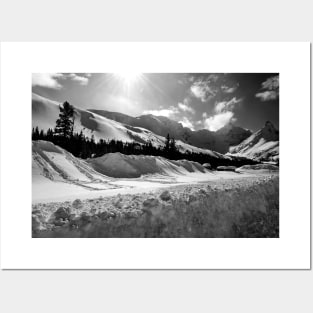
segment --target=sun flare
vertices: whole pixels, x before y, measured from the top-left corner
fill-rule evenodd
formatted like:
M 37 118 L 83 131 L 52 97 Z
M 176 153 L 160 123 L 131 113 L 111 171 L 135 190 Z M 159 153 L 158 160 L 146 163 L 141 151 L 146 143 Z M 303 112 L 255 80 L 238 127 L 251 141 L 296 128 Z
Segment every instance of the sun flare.
M 142 73 L 136 72 L 117 72 L 119 73 L 115 73 L 114 76 L 125 83 L 125 84 L 130 85 L 133 83 L 135 83 L 142 77 Z

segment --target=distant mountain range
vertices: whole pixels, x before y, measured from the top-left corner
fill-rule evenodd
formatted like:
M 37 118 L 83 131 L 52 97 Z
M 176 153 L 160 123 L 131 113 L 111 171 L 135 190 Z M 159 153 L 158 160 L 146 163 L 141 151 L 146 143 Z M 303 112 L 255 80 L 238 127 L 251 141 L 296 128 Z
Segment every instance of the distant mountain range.
M 227 125 L 215 132 L 204 129 L 196 131 L 194 131 L 186 127 L 183 127 L 181 123 L 172 120 L 163 116 L 155 116 L 150 114 L 137 117 L 132 117 L 121 113 L 89 109 L 88 111 L 92 112 L 115 121 L 135 127 L 139 127 L 147 129 L 157 135 L 164 137 L 168 134 L 176 139 L 196 147 L 200 148 L 213 150 L 222 153 L 228 152 L 230 146 L 236 145 L 240 143 L 251 135 L 251 131 L 231 124 Z
M 164 146 L 165 138 L 168 134 L 176 140 L 177 146 L 181 152 L 188 151 L 207 153 L 213 156 L 218 157 L 225 153 L 252 158 L 263 159 L 272 159 L 279 158 L 279 134 L 271 122 L 267 122 L 264 128 L 254 133 L 247 129 L 236 126 L 231 123 L 227 125 L 215 132 L 204 129 L 195 131 L 185 127 L 180 123 L 163 116 L 155 116 L 150 114 L 133 117 L 122 113 L 91 109 L 85 110 L 75 108 L 75 131 L 79 133 L 82 129 L 86 136 L 91 137 L 93 134 L 96 140 L 103 139 L 108 140 L 112 139 L 121 140 L 125 142 L 134 141 L 141 143 L 145 143 L 149 141 L 155 146 Z M 33 127 L 38 127 L 45 130 L 55 127 L 55 122 L 58 117 L 59 111 L 58 103 L 33 93 L 32 98 L 32 123 Z

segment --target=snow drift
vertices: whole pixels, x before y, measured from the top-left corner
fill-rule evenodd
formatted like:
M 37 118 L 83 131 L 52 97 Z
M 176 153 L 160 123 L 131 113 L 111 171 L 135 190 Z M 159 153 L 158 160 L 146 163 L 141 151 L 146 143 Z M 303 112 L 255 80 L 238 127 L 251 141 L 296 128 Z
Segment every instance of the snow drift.
M 90 159 L 87 160 L 88 164 L 96 171 L 104 175 L 117 178 L 135 178 L 149 174 L 157 174 L 173 176 L 180 175 L 185 175 L 189 173 L 205 173 L 210 172 L 199 163 L 185 160 L 180 160 L 176 161 L 170 160 L 157 156 L 135 155 L 124 155 L 120 153 L 108 153 L 101 157 Z
M 72 154 L 50 142 L 42 141 L 34 141 L 32 144 L 32 196 L 33 202 L 60 199 L 69 198 L 79 194 L 81 196 L 89 196 L 96 191 L 101 192 L 104 190 L 115 188 L 111 184 L 109 178 L 97 172 L 84 161 L 73 156 Z
M 199 163 L 185 160 L 172 161 L 161 157 L 138 155 L 125 155 L 118 153 L 107 154 L 101 157 L 85 160 L 75 157 L 72 154 L 50 142 L 42 141 L 34 141 L 32 148 L 32 196 L 33 203 L 73 200 L 78 197 L 81 199 L 87 199 L 121 193 L 138 193 L 158 188 L 166 185 L 197 183 L 210 180 L 216 180 L 223 177 L 227 179 L 239 175 L 233 172 L 232 175 L 226 175 L 225 172 L 218 175 L 214 172 L 207 169 Z M 249 176 L 251 174 L 241 174 L 241 178 L 244 175 Z
M 279 179 L 277 174 L 265 177 L 219 181 L 200 185 L 173 187 L 167 190 L 158 190 L 152 193 L 118 195 L 114 197 L 104 197 L 82 201 L 78 199 L 73 202 L 38 204 L 33 206 L 32 217 L 33 237 L 89 237 L 138 238 L 142 237 L 173 238 L 183 237 L 187 238 L 224 237 L 279 237 Z
M 266 173 L 277 172 L 279 171 L 279 167 L 275 165 L 271 164 L 257 164 L 255 165 L 245 165 L 236 169 L 235 171 L 239 173 L 247 173 L 252 172 L 252 173 L 257 171 L 258 172 L 262 172 Z
M 50 142 L 44 141 L 33 141 L 32 146 L 32 152 L 33 156 L 32 163 L 32 168 L 33 178 L 35 181 L 40 178 L 40 176 L 48 179 L 52 181 L 75 182 L 107 181 L 108 178 L 98 173 L 84 161 L 73 156 L 72 154 Z

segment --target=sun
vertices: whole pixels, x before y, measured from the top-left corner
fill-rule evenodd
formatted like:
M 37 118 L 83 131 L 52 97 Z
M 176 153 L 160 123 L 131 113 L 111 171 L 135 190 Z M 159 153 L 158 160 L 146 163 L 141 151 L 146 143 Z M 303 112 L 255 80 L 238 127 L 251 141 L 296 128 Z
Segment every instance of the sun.
M 114 73 L 114 76 L 125 84 L 129 86 L 132 84 L 137 82 L 142 77 L 142 73 L 136 72 L 117 72 L 119 73 Z

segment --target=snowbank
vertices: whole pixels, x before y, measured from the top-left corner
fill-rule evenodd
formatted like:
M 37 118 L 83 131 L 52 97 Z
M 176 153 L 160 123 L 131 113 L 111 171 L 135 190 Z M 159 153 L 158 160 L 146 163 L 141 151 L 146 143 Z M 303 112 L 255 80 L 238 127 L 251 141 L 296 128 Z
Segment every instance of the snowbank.
M 254 165 L 245 165 L 241 167 L 236 169 L 235 171 L 239 173 L 252 172 L 258 171 L 259 172 L 277 172 L 279 171 L 279 167 L 275 165 L 271 164 L 258 164 Z
M 137 178 L 143 175 L 152 174 L 157 174 L 173 176 L 180 175 L 185 175 L 189 173 L 207 173 L 208 171 L 200 163 L 184 160 L 175 161 L 156 156 L 136 155 L 124 155 L 120 153 L 110 153 L 100 157 L 87 160 L 88 164 L 96 171 L 104 175 L 117 178 Z
M 279 183 L 278 174 L 264 177 L 215 181 L 208 184 L 173 187 L 166 190 L 158 190 L 154 192 L 131 195 L 132 194 L 119 195 L 112 197 L 104 197 L 82 201 L 78 199 L 72 202 L 41 204 L 33 205 L 32 217 L 33 237 L 124 237 L 128 238 L 153 237 L 165 237 L 169 238 L 184 237 L 190 238 L 195 237 L 278 237 Z
M 218 166 L 217 169 L 219 171 L 235 171 L 236 169 L 236 167 L 234 166 Z
M 88 162 L 75 157 L 63 149 L 50 142 L 42 141 L 33 141 L 32 180 L 32 199 L 33 203 L 63 201 L 71 200 L 72 201 L 78 197 L 81 199 L 87 199 L 117 194 L 134 193 L 147 192 L 161 187 L 185 184 L 198 183 L 222 179 L 231 179 L 235 178 L 240 174 L 233 172 L 222 172 L 211 171 L 207 169 L 199 163 L 185 160 L 172 161 L 161 157 L 147 156 L 129 156 L 118 153 L 114 154 L 108 154 L 100 158 L 87 160 Z M 248 177 L 256 174 L 250 173 L 241 173 L 240 177 Z M 122 179 L 118 179 L 114 177 L 122 177 Z
M 98 173 L 84 161 L 73 156 L 72 154 L 50 142 L 38 140 L 40 141 L 33 141 L 32 146 L 33 176 L 40 175 L 52 180 L 67 181 L 76 181 L 89 182 L 102 180 L 107 182 L 108 178 Z
M 51 200 L 58 198 L 71 197 L 78 194 L 88 196 L 93 191 L 105 190 L 115 188 L 115 186 L 110 185 L 110 178 L 98 173 L 84 161 L 73 156 L 72 154 L 50 142 L 42 141 L 34 141 L 32 145 L 32 192 L 33 202 Z

